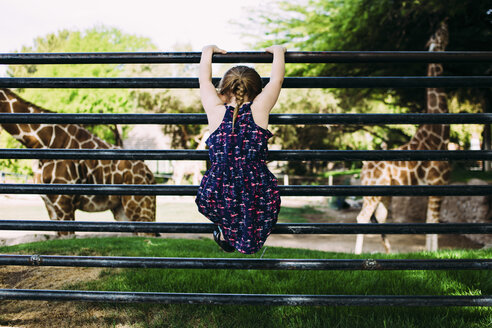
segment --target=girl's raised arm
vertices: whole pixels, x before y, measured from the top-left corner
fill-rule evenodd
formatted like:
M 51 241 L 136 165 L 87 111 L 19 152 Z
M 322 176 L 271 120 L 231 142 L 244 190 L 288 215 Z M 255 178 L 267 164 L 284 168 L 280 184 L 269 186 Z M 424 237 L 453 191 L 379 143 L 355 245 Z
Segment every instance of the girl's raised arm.
M 261 109 L 262 112 L 265 111 L 269 113 L 275 104 L 279 96 L 284 78 L 285 72 L 285 56 L 286 48 L 282 46 L 278 45 L 274 45 L 264 50 L 273 54 L 273 59 L 270 80 L 259 95 L 256 97 L 252 106 Z
M 225 50 L 221 49 L 214 45 L 208 45 L 210 46 L 205 46 L 202 50 L 200 65 L 199 76 L 200 94 L 202 103 L 204 108 L 207 113 L 214 108 L 222 104 L 222 100 L 218 97 L 216 89 L 212 82 L 212 57 L 214 53 L 220 53 L 224 54 L 227 52 Z

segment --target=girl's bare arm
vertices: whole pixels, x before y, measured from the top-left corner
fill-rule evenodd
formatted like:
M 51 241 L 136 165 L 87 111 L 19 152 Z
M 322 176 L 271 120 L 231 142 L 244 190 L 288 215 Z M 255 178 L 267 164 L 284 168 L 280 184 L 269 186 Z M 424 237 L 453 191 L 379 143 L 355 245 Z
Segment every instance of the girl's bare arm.
M 278 45 L 274 45 L 264 50 L 273 54 L 273 59 L 270 80 L 259 95 L 255 99 L 253 104 L 253 108 L 257 108 L 260 112 L 268 114 L 271 110 L 275 104 L 279 96 L 284 78 L 285 72 L 285 47 Z
M 214 53 L 226 53 L 226 51 L 221 49 L 214 45 L 210 45 L 203 48 L 201 57 L 199 75 L 200 94 L 202 103 L 204 108 L 207 113 L 218 106 L 222 105 L 222 101 L 218 96 L 216 89 L 212 82 L 212 57 Z

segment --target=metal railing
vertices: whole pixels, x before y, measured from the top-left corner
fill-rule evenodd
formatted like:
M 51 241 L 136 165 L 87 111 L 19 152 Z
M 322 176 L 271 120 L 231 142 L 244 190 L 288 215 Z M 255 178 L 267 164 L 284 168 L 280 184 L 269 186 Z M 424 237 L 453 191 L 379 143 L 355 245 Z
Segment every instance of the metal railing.
M 150 268 L 299 270 L 492 270 L 492 259 L 455 260 L 403 260 L 245 259 L 97 257 L 33 255 L 7 255 L 0 255 L 0 265 L 121 267 Z M 139 302 L 209 304 L 327 305 L 456 306 L 492 306 L 492 296 L 393 296 L 371 295 L 280 295 L 246 294 L 145 293 L 0 289 L 0 299 L 23 300 L 49 300 L 107 302 Z M 492 114 L 271 114 L 270 124 L 492 124 Z M 487 76 L 449 77 L 329 77 L 285 78 L 285 88 L 440 87 L 492 87 L 492 77 Z M 492 52 L 287 52 L 286 63 L 411 62 L 492 62 Z M 369 233 L 386 234 L 457 233 L 488 234 L 492 233 L 492 224 L 277 224 L 271 233 L 304 234 L 346 234 Z M 376 151 L 288 150 L 269 152 L 268 160 L 397 160 L 401 161 L 422 160 L 491 160 L 491 151 Z M 0 224 L 0 230 L 51 231 L 74 231 L 198 233 L 211 233 L 213 224 L 136 222 L 78 222 L 3 220 Z M 207 124 L 206 116 L 202 114 L 54 114 L 0 114 L 0 124 L 23 123 L 74 124 Z M 200 53 L 72 53 L 66 54 L 0 54 L 0 64 L 72 64 L 105 63 L 199 63 Z M 196 78 L 0 78 L 0 87 L 47 88 L 198 88 Z M 467 186 L 374 186 L 366 187 L 344 186 L 280 186 L 281 196 L 386 195 L 492 195 L 491 186 Z M 207 151 L 175 150 L 152 151 L 144 150 L 0 149 L 0 158 L 51 159 L 146 159 L 207 160 Z M 196 195 L 197 186 L 123 185 L 49 185 L 7 184 L 0 186 L 0 193 L 31 194 L 46 193 L 85 194 Z M 255 52 L 214 54 L 214 63 L 271 63 L 271 54 Z
M 491 62 L 492 52 L 482 51 L 468 51 L 464 52 L 458 51 L 433 52 L 425 51 L 347 51 L 301 52 L 290 51 L 285 54 L 285 63 L 353 63 L 360 62 L 364 63 L 373 62 L 421 62 L 425 63 L 440 62 Z M 200 62 L 201 52 L 152 52 L 142 53 L 128 52 L 118 53 L 105 52 L 101 53 L 6 53 L 0 54 L 0 64 L 100 64 L 104 63 L 121 64 L 167 64 L 186 63 L 191 64 Z M 273 57 L 270 53 L 249 51 L 250 52 L 229 52 L 225 54 L 213 54 L 213 63 L 271 63 Z

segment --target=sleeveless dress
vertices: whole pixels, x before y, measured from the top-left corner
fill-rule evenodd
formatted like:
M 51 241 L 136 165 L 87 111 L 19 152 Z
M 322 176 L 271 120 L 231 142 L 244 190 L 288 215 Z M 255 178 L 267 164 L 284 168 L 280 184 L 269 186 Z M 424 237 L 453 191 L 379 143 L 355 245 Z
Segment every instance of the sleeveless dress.
M 222 228 L 225 241 L 242 253 L 247 254 L 252 254 L 258 251 L 263 245 L 277 221 L 281 202 L 276 177 L 267 169 L 266 160 L 268 151 L 267 142 L 273 135 L 270 131 L 257 125 L 253 119 L 250 102 L 242 105 L 239 109 L 234 128 L 234 133 L 232 133 L 232 123 L 234 107 L 226 105 L 226 112 L 220 125 L 209 137 L 205 142 L 209 147 L 209 155 L 212 166 L 205 173 L 200 184 L 195 202 L 198 207 L 198 211 L 214 223 Z

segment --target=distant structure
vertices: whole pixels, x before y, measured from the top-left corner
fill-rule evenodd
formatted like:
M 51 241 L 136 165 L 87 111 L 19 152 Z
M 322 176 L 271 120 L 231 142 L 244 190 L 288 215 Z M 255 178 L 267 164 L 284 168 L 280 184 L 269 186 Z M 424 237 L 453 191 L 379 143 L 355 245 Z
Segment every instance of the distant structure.
M 146 163 L 156 176 L 163 176 L 169 178 L 173 184 L 178 185 L 182 184 L 183 179 L 187 176 L 191 176 L 193 184 L 198 185 L 203 175 L 202 172 L 206 170 L 206 165 L 204 161 L 170 160 L 147 160 Z M 160 125 L 143 125 L 136 126 L 129 132 L 128 137 L 124 142 L 125 149 L 171 149 L 171 139 L 169 135 L 164 134 Z M 204 150 L 206 146 L 205 142 L 208 137 L 209 133 L 207 130 L 196 137 L 195 140 L 198 143 L 197 150 Z
M 123 142 L 123 146 L 125 149 L 146 150 L 162 150 L 171 148 L 171 137 L 163 133 L 161 125 L 153 124 L 147 124 L 143 125 L 135 125 L 129 132 L 127 137 Z M 164 175 L 171 175 L 173 170 L 173 161 L 169 160 L 145 160 L 146 164 L 155 176 Z

